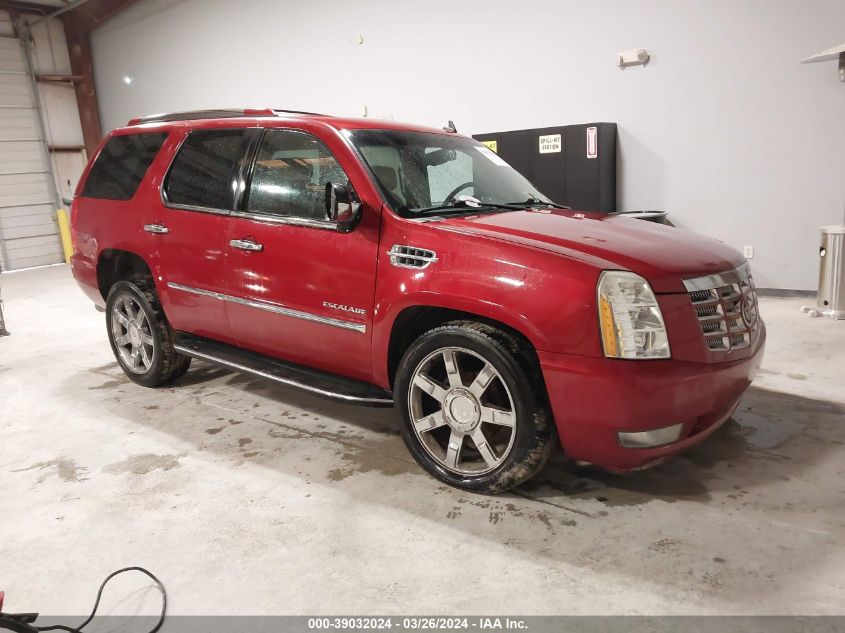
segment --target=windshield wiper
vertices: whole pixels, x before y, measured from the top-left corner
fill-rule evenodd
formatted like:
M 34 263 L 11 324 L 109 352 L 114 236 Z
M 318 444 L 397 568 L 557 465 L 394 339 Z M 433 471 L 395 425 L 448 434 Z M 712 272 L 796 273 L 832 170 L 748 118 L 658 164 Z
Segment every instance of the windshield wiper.
M 524 210 L 524 205 L 507 203 L 500 204 L 498 203 L 491 203 L 471 204 L 465 201 L 458 201 L 454 203 L 434 206 L 417 209 L 408 209 L 406 210 L 416 215 L 421 215 L 440 211 L 465 213 L 465 212 L 478 210 L 482 211 L 486 210 L 495 209 L 516 210 L 514 211 Z
M 562 209 L 571 209 L 571 207 L 565 205 L 561 205 L 550 201 L 544 201 L 534 197 L 529 197 L 527 200 L 520 202 L 507 203 L 507 204 L 520 206 L 521 208 L 535 206 L 544 206 Z

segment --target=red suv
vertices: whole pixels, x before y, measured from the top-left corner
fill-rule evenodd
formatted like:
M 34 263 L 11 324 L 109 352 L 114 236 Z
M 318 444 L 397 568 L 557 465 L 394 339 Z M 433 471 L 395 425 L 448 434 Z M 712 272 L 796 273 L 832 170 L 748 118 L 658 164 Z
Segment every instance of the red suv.
M 554 204 L 485 145 L 449 130 L 274 110 L 191 112 L 137 119 L 108 135 L 84 172 L 72 204 L 73 272 L 84 292 L 105 311 L 108 336 L 118 362 L 131 380 L 152 388 L 183 376 L 193 357 L 351 403 L 396 406 L 406 446 L 421 466 L 440 480 L 469 491 L 505 491 L 536 474 L 558 441 L 569 458 L 620 471 L 648 466 L 704 440 L 730 416 L 761 363 L 765 337 L 749 267 L 740 253 L 722 243 L 683 230 L 616 215 L 579 212 Z

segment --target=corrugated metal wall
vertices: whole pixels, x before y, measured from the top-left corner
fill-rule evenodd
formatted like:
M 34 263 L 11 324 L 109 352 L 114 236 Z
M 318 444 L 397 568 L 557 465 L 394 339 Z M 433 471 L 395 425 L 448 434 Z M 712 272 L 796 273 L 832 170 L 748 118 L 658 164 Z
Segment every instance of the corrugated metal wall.
M 84 149 L 82 131 L 74 88 L 71 82 L 38 83 L 42 113 L 48 144 L 51 149 L 51 161 L 59 197 L 71 197 L 79 177 L 87 162 L 87 155 Z M 31 51 L 35 72 L 43 75 L 70 75 L 72 71 L 62 23 L 57 19 L 52 19 L 34 26 L 32 30 L 33 43 Z
M 0 11 L 0 270 L 12 270 L 62 262 L 63 255 L 54 211 L 61 202 L 53 199 L 56 191 L 68 198 L 86 161 L 85 151 L 72 149 L 83 144 L 72 84 L 39 84 L 38 88 L 48 146 L 62 149 L 48 158 L 32 87 L 20 41 L 16 38 L 7 14 Z M 33 33 L 34 45 L 32 51 L 33 63 L 37 74 L 70 75 L 70 67 L 61 23 L 52 21 L 36 26 Z M 55 180 L 50 182 L 50 159 Z

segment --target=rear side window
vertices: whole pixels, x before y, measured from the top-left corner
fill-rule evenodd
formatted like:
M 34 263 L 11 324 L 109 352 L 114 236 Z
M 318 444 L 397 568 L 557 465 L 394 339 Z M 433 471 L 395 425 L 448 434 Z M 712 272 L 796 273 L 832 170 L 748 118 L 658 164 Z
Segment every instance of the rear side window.
M 232 195 L 231 181 L 235 166 L 241 154 L 241 148 L 245 129 L 236 130 L 200 130 L 191 132 L 183 143 L 173 163 L 166 181 L 164 190 L 169 204 L 223 210 L 231 209 Z
M 161 147 L 167 135 L 166 133 L 141 133 L 116 136 L 109 139 L 98 156 L 92 167 L 82 192 L 83 197 L 117 200 L 128 200 L 134 195 L 148 168 Z

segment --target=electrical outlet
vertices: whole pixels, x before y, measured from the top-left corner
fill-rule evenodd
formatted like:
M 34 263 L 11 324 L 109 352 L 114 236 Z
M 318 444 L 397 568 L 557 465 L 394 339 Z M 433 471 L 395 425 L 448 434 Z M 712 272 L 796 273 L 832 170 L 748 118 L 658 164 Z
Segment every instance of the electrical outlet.
M 754 246 L 752 245 L 746 245 L 745 244 L 743 253 L 745 258 L 749 259 L 753 258 L 754 254 Z

